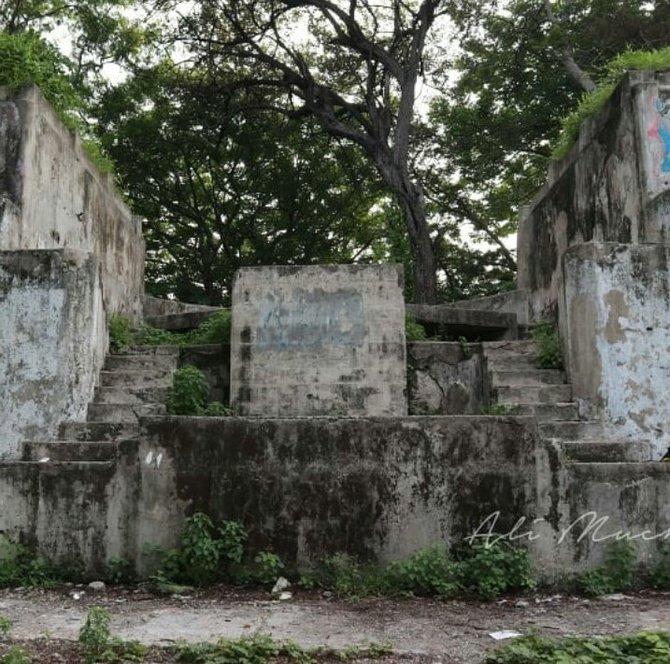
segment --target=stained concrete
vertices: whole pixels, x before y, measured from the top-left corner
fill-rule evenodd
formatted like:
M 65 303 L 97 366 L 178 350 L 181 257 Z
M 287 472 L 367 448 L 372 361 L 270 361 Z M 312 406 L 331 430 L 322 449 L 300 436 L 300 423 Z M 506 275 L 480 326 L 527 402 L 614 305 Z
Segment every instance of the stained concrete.
M 402 270 L 398 265 L 325 265 L 321 266 L 275 266 L 241 269 L 236 274 L 233 285 L 233 314 L 231 340 L 231 402 L 237 414 L 270 417 L 332 415 L 359 416 L 398 416 L 407 413 L 405 362 L 405 318 Z

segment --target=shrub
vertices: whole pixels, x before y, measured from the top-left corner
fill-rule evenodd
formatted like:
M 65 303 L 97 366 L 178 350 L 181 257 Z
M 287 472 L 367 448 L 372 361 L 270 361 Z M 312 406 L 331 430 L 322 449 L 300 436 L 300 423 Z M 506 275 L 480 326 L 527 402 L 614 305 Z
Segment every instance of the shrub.
M 0 586 L 36 586 L 49 587 L 63 579 L 62 570 L 54 564 L 36 555 L 34 551 L 22 545 L 5 541 L 0 552 Z
M 445 547 L 439 545 L 419 550 L 407 559 L 390 563 L 387 569 L 389 585 L 399 591 L 421 596 L 451 597 L 457 593 L 459 589 L 457 574 L 458 565 L 450 558 Z
M 405 323 L 405 327 L 406 341 L 409 342 L 426 340 L 427 334 L 425 328 L 410 314 L 406 314 Z
M 88 612 L 86 621 L 79 634 L 79 642 L 83 648 L 85 660 L 91 664 L 103 662 L 121 662 L 134 661 L 139 662 L 143 660 L 146 653 L 146 647 L 136 641 L 126 642 L 111 634 L 109 613 L 102 607 L 92 607 Z
M 559 337 L 551 323 L 544 321 L 539 323 L 534 327 L 532 335 L 538 346 L 538 351 L 536 359 L 536 367 L 544 369 L 563 369 L 563 359 L 561 346 Z
M 652 568 L 650 575 L 650 585 L 655 588 L 661 590 L 670 590 L 670 544 L 666 543 L 662 548 L 660 561 Z
M 189 335 L 188 343 L 199 344 L 230 343 L 232 315 L 230 309 L 223 309 L 207 317 L 202 324 Z
M 209 386 L 203 372 L 196 367 L 187 365 L 176 370 L 173 376 L 173 384 L 169 389 L 167 407 L 168 413 L 176 415 L 200 415 L 204 413 L 208 400 Z
M 110 345 L 111 351 L 118 352 L 129 346 L 133 345 L 134 339 L 132 328 L 132 321 L 127 317 L 121 314 L 114 313 L 109 317 L 108 324 L 108 328 Z
M 578 578 L 578 586 L 584 593 L 596 596 L 623 591 L 628 589 L 633 585 L 635 569 L 636 552 L 633 543 L 628 540 L 612 541 L 606 548 L 605 559 L 602 566 L 586 572 Z

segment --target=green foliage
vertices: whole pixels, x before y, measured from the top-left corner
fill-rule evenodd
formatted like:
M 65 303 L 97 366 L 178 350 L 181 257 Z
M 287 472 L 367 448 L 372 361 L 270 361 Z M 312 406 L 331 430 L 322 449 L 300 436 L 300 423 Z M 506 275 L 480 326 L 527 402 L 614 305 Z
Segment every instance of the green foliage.
M 3 540 L 0 550 L 0 586 L 34 586 L 49 587 L 63 579 L 62 570 L 54 564 L 38 556 L 31 550 L 25 546 Z
M 457 576 L 458 564 L 450 558 L 445 548 L 439 545 L 419 550 L 407 559 L 402 561 L 396 561 L 389 564 L 386 571 L 388 575 L 389 585 L 402 593 L 423 596 L 451 597 L 458 593 L 459 587 Z
M 572 663 L 587 664 L 631 664 L 635 663 L 656 664 L 664 664 L 670 660 L 670 632 L 643 632 L 635 635 L 608 637 L 573 637 L 554 640 L 538 636 L 531 636 L 515 639 L 486 657 L 484 664 L 568 664 Z
M 586 594 L 596 596 L 628 590 L 633 585 L 635 570 L 636 550 L 632 542 L 626 539 L 612 542 L 607 546 L 603 565 L 599 567 L 584 573 L 577 580 L 580 590 Z
M 670 543 L 665 543 L 661 551 L 661 557 L 658 563 L 651 570 L 649 579 L 651 587 L 661 590 L 670 590 Z
M 627 51 L 616 56 L 603 67 L 600 84 L 596 90 L 583 96 L 575 110 L 563 119 L 561 132 L 552 153 L 553 159 L 561 159 L 567 155 L 578 138 L 581 123 L 587 118 L 595 116 L 605 105 L 613 92 L 627 71 L 632 70 L 665 70 L 670 69 L 670 47 L 658 50 Z
M 83 101 L 68 78 L 67 71 L 67 61 L 60 53 L 34 33 L 28 32 L 13 34 L 0 31 L 0 85 L 6 85 L 15 90 L 30 82 L 36 83 L 67 126 L 72 129 L 80 127 L 76 113 L 83 109 Z
M 146 653 L 146 647 L 136 641 L 126 642 L 112 635 L 110 627 L 110 616 L 106 609 L 99 607 L 92 607 L 88 612 L 86 621 L 79 633 L 79 642 L 83 648 L 85 660 L 91 664 L 97 664 L 101 662 L 142 662 Z
M 142 325 L 133 332 L 133 343 L 137 345 L 183 345 L 187 340 L 186 335 L 146 325 Z
M 196 367 L 189 365 L 178 368 L 173 375 L 173 382 L 168 394 L 167 409 L 169 414 L 180 415 L 202 415 L 206 408 L 209 391 L 209 386 L 203 372 Z
M 152 578 L 160 586 L 166 589 L 175 582 L 183 582 L 204 585 L 223 580 L 232 580 L 239 575 L 244 576 L 245 572 L 241 564 L 243 559 L 247 534 L 243 527 L 237 522 L 225 521 L 217 529 L 206 514 L 198 512 L 187 519 L 180 535 L 180 549 L 166 551 L 158 547 L 152 547 L 150 552 L 158 554 L 159 558 L 156 571 Z M 246 579 L 251 580 L 251 576 L 247 574 Z M 172 587 L 171 592 L 177 592 Z
M 232 314 L 230 309 L 221 309 L 208 317 L 200 326 L 189 335 L 189 343 L 196 344 L 212 344 L 216 343 L 225 344 L 229 343 L 231 330 Z
M 132 322 L 128 317 L 117 313 L 112 313 L 108 320 L 108 328 L 110 345 L 111 351 L 118 352 L 129 346 L 133 345 L 134 341 Z
M 474 545 L 468 550 L 465 558 L 460 561 L 457 572 L 458 583 L 463 590 L 477 595 L 485 599 L 492 599 L 506 592 L 522 590 L 529 590 L 535 587 L 535 582 L 532 575 L 529 557 L 526 550 L 512 545 L 508 542 L 504 541 L 492 545 L 486 544 Z
M 428 337 L 425 329 L 420 323 L 418 323 L 414 316 L 408 313 L 406 315 L 405 326 L 406 342 L 423 341 Z
M 222 403 L 218 401 L 212 401 L 207 404 L 204 411 L 203 415 L 212 417 L 231 416 L 233 415 L 233 411 L 231 407 L 227 406 Z
M 284 563 L 278 555 L 272 552 L 264 552 L 257 553 L 254 557 L 252 563 L 242 568 L 236 576 L 238 581 L 245 583 L 250 583 L 262 585 L 273 585 L 282 574 L 284 570 Z
M 134 579 L 134 572 L 131 564 L 128 560 L 120 558 L 111 558 L 106 562 L 104 578 L 107 583 L 114 584 L 124 584 L 132 582 Z
M 32 660 L 27 651 L 17 646 L 13 646 L 1 657 L 0 662 L 3 664 L 31 664 Z
M 546 321 L 542 321 L 535 326 L 532 333 L 533 338 L 537 344 L 538 348 L 536 360 L 536 367 L 543 369 L 563 369 L 563 357 L 560 339 L 552 324 Z
M 5 616 L 0 616 L 0 640 L 4 640 L 8 638 L 10 634 L 13 623 L 13 621 Z

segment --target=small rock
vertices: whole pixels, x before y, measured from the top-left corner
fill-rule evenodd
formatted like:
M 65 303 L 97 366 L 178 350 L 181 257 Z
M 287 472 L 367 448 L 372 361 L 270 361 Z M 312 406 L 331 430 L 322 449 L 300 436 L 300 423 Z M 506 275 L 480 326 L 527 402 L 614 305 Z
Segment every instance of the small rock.
M 514 606 L 518 608 L 525 608 L 529 606 L 529 602 L 521 599 L 516 601 Z
M 613 594 L 605 595 L 601 597 L 602 600 L 607 601 L 622 601 L 627 599 L 631 599 L 629 597 L 621 593 L 615 593 Z
M 288 591 L 284 591 L 279 593 L 278 598 L 280 601 L 284 601 L 288 600 L 292 598 L 292 593 Z
M 83 595 L 85 595 L 85 592 L 83 591 L 75 591 L 70 594 L 73 599 L 76 600 L 80 600 Z
M 88 584 L 88 587 L 92 590 L 96 592 L 104 591 L 106 587 L 105 583 L 101 581 L 93 581 Z
M 506 640 L 508 639 L 521 637 L 522 635 L 521 633 L 515 630 L 502 630 L 490 633 L 489 634 L 490 637 L 497 641 L 502 640 Z
M 276 594 L 280 593 L 290 587 L 290 582 L 283 576 L 278 578 L 272 589 L 272 594 Z

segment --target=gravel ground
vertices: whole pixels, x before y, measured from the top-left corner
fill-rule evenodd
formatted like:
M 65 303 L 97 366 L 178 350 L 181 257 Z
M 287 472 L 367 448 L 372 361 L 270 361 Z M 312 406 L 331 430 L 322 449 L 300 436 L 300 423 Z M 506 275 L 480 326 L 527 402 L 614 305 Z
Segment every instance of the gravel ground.
M 549 636 L 622 634 L 648 630 L 670 630 L 670 593 L 643 593 L 592 600 L 563 595 L 511 597 L 488 603 L 473 601 L 435 601 L 426 599 L 341 601 L 318 593 L 297 591 L 288 601 L 275 601 L 267 593 L 238 591 L 223 587 L 181 596 L 159 597 L 143 588 L 109 588 L 96 592 L 85 586 L 65 586 L 51 590 L 29 589 L 8 589 L 0 591 L 0 615 L 13 620 L 12 641 L 28 645 L 36 654 L 35 662 L 83 662 L 75 642 L 90 606 L 103 606 L 110 612 L 113 632 L 124 639 L 135 639 L 154 647 L 147 662 L 173 662 L 172 656 L 164 649 L 179 639 L 198 642 L 261 632 L 280 640 L 291 640 L 305 647 L 323 645 L 338 649 L 374 642 L 391 642 L 394 655 L 378 661 L 426 664 L 477 664 L 497 643 L 489 634 L 501 630 L 532 631 Z

